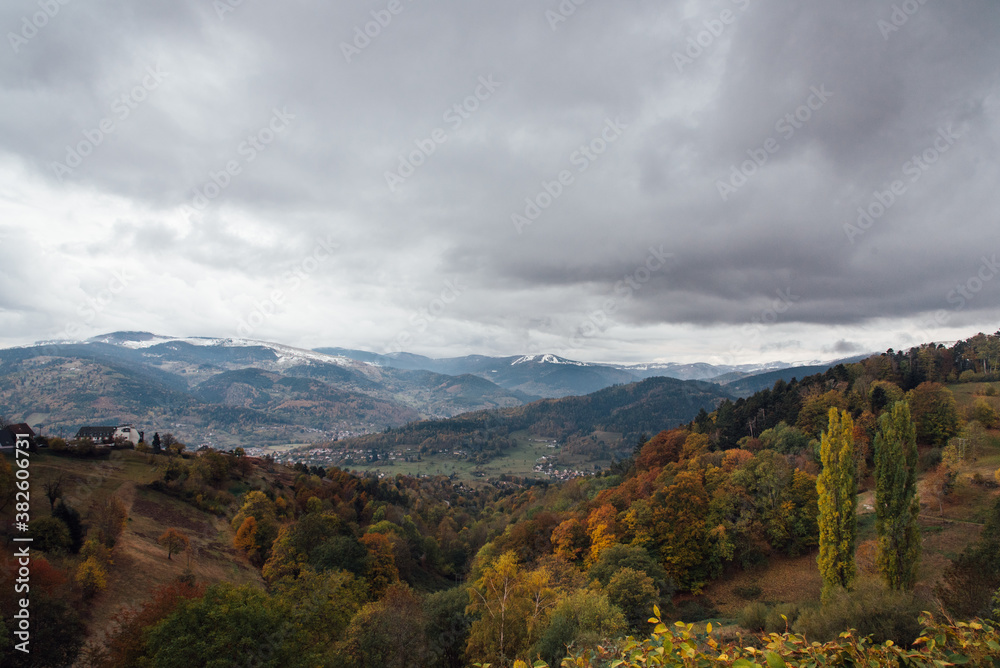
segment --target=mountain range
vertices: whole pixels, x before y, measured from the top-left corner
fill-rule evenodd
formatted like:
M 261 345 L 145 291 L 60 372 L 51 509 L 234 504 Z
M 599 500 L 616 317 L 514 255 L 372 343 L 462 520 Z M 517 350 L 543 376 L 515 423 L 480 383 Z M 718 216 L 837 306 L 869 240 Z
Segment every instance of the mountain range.
M 742 396 L 752 384 L 754 370 L 790 377 L 799 369 L 782 363 L 737 367 L 702 364 L 657 364 L 621 365 L 578 362 L 553 355 L 497 357 L 475 356 L 435 359 L 409 353 L 386 355 L 340 348 L 300 349 L 276 343 L 239 339 L 161 336 L 145 332 L 116 332 L 81 341 L 48 342 L 0 350 L 0 416 L 34 425 L 44 433 L 71 436 L 84 424 L 132 423 L 145 430 L 169 431 L 187 443 L 225 448 L 237 445 L 316 442 L 381 431 L 419 420 L 434 420 L 471 412 L 517 407 L 537 400 L 587 395 L 618 385 L 628 385 L 660 375 L 684 381 L 725 375 L 733 390 L 715 386 L 709 393 L 701 383 L 695 393 L 704 398 L 693 411 L 723 396 Z M 692 418 L 684 409 L 670 418 L 679 421 Z M 829 365 L 809 368 L 811 373 L 827 369 Z M 682 391 L 683 382 L 670 390 Z

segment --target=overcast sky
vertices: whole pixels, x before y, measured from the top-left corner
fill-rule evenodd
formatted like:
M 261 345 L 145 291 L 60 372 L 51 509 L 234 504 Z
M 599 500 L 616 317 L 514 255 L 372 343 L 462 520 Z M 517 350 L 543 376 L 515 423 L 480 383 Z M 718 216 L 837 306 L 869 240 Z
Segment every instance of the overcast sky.
M 825 359 L 1000 329 L 1000 150 L 1000 5 L 993 0 L 811 3 L 794 0 L 693 2 L 654 0 L 384 0 L 341 2 L 238 0 L 8 0 L 0 6 L 0 245 L 0 346 L 85 337 L 116 330 L 261 339 L 305 347 L 344 346 L 383 352 L 402 349 L 434 356 L 551 352 L 586 361 L 705 361 L 713 363 Z

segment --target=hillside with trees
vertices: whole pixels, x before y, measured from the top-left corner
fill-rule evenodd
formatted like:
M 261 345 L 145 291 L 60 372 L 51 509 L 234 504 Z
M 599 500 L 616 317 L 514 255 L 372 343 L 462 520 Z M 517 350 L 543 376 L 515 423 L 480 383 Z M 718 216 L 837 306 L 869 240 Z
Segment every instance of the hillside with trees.
M 950 347 L 925 346 L 903 353 L 892 351 L 705 410 L 683 425 L 666 422 L 613 471 L 559 484 L 527 480 L 456 484 L 444 477 L 357 476 L 336 468 L 286 467 L 236 451 L 193 453 L 181 446 L 109 450 L 54 441 L 32 453 L 33 600 L 39 654 L 31 664 L 10 645 L 0 645 L 2 665 L 161 666 L 464 666 L 817 665 L 999 665 L 996 619 L 1000 616 L 1000 531 L 999 336 L 978 336 Z M 0 510 L 11 537 L 17 479 L 6 457 L 0 464 Z M 581 424 L 606 426 L 628 417 L 600 414 L 603 397 L 565 412 Z M 14 609 L 12 547 L 6 547 L 0 607 L 7 625 Z

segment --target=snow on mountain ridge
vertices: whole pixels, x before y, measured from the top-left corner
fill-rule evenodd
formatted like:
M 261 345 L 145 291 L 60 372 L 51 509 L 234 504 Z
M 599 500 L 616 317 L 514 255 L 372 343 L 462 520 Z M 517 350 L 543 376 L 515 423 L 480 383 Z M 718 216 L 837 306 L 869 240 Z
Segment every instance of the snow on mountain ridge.
M 529 355 L 523 356 L 511 362 L 511 366 L 531 362 L 554 364 L 562 364 L 580 366 L 592 366 L 587 363 L 565 359 L 551 354 L 541 354 L 539 355 Z

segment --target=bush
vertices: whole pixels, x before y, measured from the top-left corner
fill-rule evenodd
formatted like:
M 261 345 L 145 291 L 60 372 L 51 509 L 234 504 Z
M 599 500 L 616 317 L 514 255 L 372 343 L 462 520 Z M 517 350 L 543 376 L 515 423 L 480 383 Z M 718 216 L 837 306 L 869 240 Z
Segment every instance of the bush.
M 859 578 L 853 590 L 849 591 L 839 588 L 832 593 L 829 601 L 820 607 L 803 610 L 795 623 L 795 631 L 804 635 L 811 640 L 826 641 L 835 639 L 846 629 L 856 629 L 859 636 L 872 636 L 874 642 L 881 643 L 890 640 L 903 647 L 909 646 L 920 634 L 921 628 L 918 618 L 922 610 L 930 607 L 926 602 L 919 599 L 911 592 L 903 592 L 888 590 L 875 578 Z
M 968 383 L 973 382 L 977 380 L 978 376 L 973 370 L 964 370 L 959 376 L 958 380 L 962 383 Z
M 758 602 L 753 602 L 745 606 L 741 611 L 738 617 L 738 621 L 739 625 L 748 630 L 754 632 L 759 632 L 764 631 L 767 625 L 767 620 L 769 612 L 768 608 L 764 603 Z
M 787 603 L 778 605 L 771 609 L 768 613 L 766 619 L 765 630 L 769 633 L 784 633 L 789 631 L 793 626 L 797 620 L 799 615 L 799 607 L 795 604 Z
M 72 540 L 69 530 L 63 521 L 54 517 L 43 517 L 30 522 L 30 533 L 33 540 L 32 547 L 36 549 L 54 554 L 65 554 L 72 548 Z

